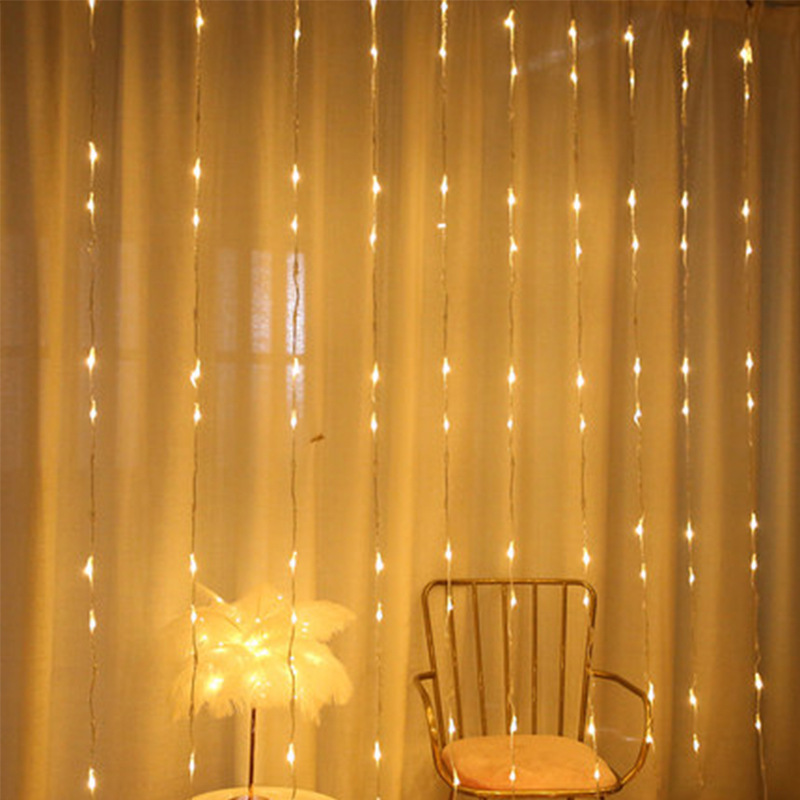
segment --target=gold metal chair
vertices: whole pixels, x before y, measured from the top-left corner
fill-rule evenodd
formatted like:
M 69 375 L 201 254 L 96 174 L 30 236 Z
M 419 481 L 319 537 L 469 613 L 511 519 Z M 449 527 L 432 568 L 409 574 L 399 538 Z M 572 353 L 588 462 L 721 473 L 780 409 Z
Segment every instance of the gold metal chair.
M 446 580 L 429 582 L 421 595 L 430 669 L 413 678 L 423 700 L 435 768 L 452 793 L 488 798 L 519 797 L 602 797 L 619 791 L 642 769 L 649 749 L 652 709 L 646 693 L 618 675 L 591 667 L 597 598 L 594 588 L 584 581 L 561 579 L 521 579 L 512 581 L 497 579 L 452 579 L 449 598 Z M 599 719 L 596 689 L 602 684 L 623 690 L 628 702 L 641 703 L 642 726 L 636 754 L 627 771 L 615 771 L 604 758 L 604 730 L 598 726 L 593 743 L 586 743 L 589 698 L 595 698 L 595 720 Z

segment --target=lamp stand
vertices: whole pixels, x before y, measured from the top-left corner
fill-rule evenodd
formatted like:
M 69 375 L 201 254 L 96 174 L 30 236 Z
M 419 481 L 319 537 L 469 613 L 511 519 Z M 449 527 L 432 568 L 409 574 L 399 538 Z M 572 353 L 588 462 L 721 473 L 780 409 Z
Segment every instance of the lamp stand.
M 255 756 L 256 734 L 256 707 L 251 708 L 250 725 L 249 765 L 248 774 L 248 790 L 246 795 L 238 795 L 230 800 L 267 800 L 269 799 L 255 794 L 254 781 L 254 768 Z

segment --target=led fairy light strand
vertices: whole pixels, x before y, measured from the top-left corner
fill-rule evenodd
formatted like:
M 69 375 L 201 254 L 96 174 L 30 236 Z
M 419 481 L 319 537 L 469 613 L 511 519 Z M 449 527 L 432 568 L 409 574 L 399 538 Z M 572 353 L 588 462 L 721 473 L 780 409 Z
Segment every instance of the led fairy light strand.
M 383 716 L 382 701 L 383 677 L 382 648 L 382 625 L 384 618 L 382 594 L 382 575 L 385 565 L 382 553 L 382 546 L 379 483 L 379 452 L 378 423 L 379 397 L 378 384 L 381 377 L 379 365 L 379 302 L 378 277 L 378 200 L 381 189 L 378 174 L 379 139 L 378 32 L 377 0 L 369 0 L 371 43 L 369 52 L 371 61 L 370 87 L 371 139 L 371 224 L 369 238 L 371 257 L 372 295 L 372 329 L 373 367 L 371 375 L 370 402 L 371 406 L 370 423 L 372 442 L 373 537 L 374 551 L 375 654 L 376 695 L 375 704 L 375 730 L 372 754 L 375 766 L 375 790 L 377 800 L 381 797 L 382 760 L 383 756 L 381 745 Z
M 83 572 L 88 581 L 89 591 L 88 625 L 91 666 L 88 700 L 90 733 L 89 762 L 86 785 L 93 798 L 97 787 L 97 754 L 98 722 L 96 712 L 95 697 L 99 668 L 97 645 L 97 617 L 95 584 L 97 525 L 96 474 L 98 408 L 96 394 L 95 370 L 97 362 L 96 315 L 97 252 L 96 199 L 96 168 L 98 153 L 95 142 L 95 123 L 97 103 L 96 80 L 97 74 L 95 24 L 95 0 L 88 0 L 88 29 L 90 53 L 90 111 L 88 148 L 89 170 L 89 188 L 86 206 L 89 216 L 89 240 L 87 249 L 90 265 L 90 281 L 88 301 L 88 313 L 90 345 L 86 360 L 89 379 L 90 452 L 89 459 L 89 553 Z
M 290 492 L 291 496 L 291 554 L 289 564 L 290 582 L 291 625 L 287 658 L 287 662 L 291 683 L 291 690 L 289 706 L 290 718 L 290 736 L 287 751 L 287 761 L 290 770 L 292 798 L 297 794 L 296 753 L 297 703 L 297 677 L 294 654 L 298 618 L 296 613 L 297 591 L 296 573 L 298 560 L 298 522 L 299 510 L 297 492 L 297 467 L 298 383 L 301 372 L 298 354 L 298 339 L 301 296 L 299 244 L 299 132 L 300 128 L 299 109 L 299 51 L 301 36 L 300 0 L 293 0 L 294 22 L 292 38 L 293 165 L 291 175 L 293 198 L 293 215 L 290 225 L 292 232 L 292 278 L 294 295 L 291 323 L 291 410 L 290 414 L 291 442 Z
M 192 171 L 194 182 L 192 225 L 193 229 L 193 263 L 194 289 L 193 312 L 193 343 L 194 367 L 190 374 L 190 381 L 194 391 L 193 414 L 193 448 L 191 516 L 191 535 L 189 561 L 189 569 L 191 585 L 190 615 L 192 656 L 192 670 L 189 706 L 189 727 L 190 751 L 188 767 L 190 782 L 193 782 L 196 769 L 196 741 L 195 737 L 196 689 L 199 658 L 197 635 L 197 581 L 198 563 L 196 555 L 199 458 L 199 426 L 202 419 L 200 399 L 201 362 L 200 353 L 200 214 L 201 158 L 200 154 L 202 67 L 202 32 L 204 21 L 200 0 L 195 0 L 195 113 L 194 136 L 194 165 Z
M 685 27 L 681 41 L 680 141 L 681 157 L 681 234 L 680 243 L 682 282 L 682 322 L 683 356 L 680 368 L 683 387 L 683 398 L 681 411 L 684 421 L 684 490 L 687 520 L 685 530 L 688 561 L 688 579 L 690 599 L 690 645 L 691 675 L 688 696 L 691 714 L 691 743 L 693 752 L 699 757 L 700 741 L 698 730 L 697 644 L 696 629 L 697 607 L 696 585 L 697 577 L 694 559 L 696 532 L 693 526 L 692 511 L 691 472 L 690 375 L 689 343 L 690 325 L 689 304 L 690 268 L 688 252 L 689 195 L 688 186 L 689 163 L 688 156 L 688 103 L 689 77 L 688 52 L 691 42 L 689 27 Z
M 568 33 L 571 60 L 569 78 L 571 86 L 572 161 L 574 190 L 572 203 L 573 255 L 576 280 L 576 384 L 578 403 L 578 423 L 580 438 L 580 507 L 582 538 L 581 562 L 586 576 L 591 560 L 589 549 L 586 484 L 586 437 L 587 425 L 584 402 L 584 388 L 586 383 L 583 366 L 583 340 L 584 336 L 583 305 L 583 278 L 582 249 L 580 241 L 580 214 L 582 206 L 580 196 L 579 149 L 579 81 L 578 28 L 574 5 L 570 2 L 570 22 Z M 587 732 L 591 740 L 595 758 L 593 777 L 596 790 L 599 794 L 600 764 L 598 756 L 593 694 L 591 687 L 587 699 L 587 713 L 588 717 Z M 584 606 L 588 608 L 589 596 L 586 592 L 583 599 Z
M 586 436 L 587 426 L 584 402 L 584 389 L 586 381 L 583 368 L 583 286 L 582 249 L 580 241 L 580 221 L 581 203 L 579 189 L 579 100 L 578 77 L 578 30 L 574 12 L 571 5 L 571 18 L 568 36 L 570 42 L 571 64 L 570 72 L 572 119 L 572 152 L 574 191 L 572 204 L 573 218 L 573 257 L 576 279 L 576 299 L 577 321 L 576 350 L 576 383 L 578 402 L 578 417 L 580 440 L 580 503 L 582 538 L 582 548 L 581 561 L 586 575 L 591 561 L 588 544 L 587 502 L 586 495 Z M 588 594 L 584 601 L 588 604 Z
M 448 139 L 447 116 L 448 81 L 447 63 L 448 29 L 448 0 L 441 0 L 440 5 L 440 31 L 438 55 L 440 60 L 440 91 L 442 176 L 439 188 L 440 196 L 440 214 L 438 226 L 440 238 L 440 277 L 442 292 L 442 414 L 443 448 L 442 454 L 443 486 L 443 519 L 445 546 L 444 555 L 446 566 L 446 594 L 444 628 L 445 641 L 451 642 L 450 633 L 454 608 L 452 588 L 452 570 L 454 554 L 450 525 L 450 437 L 451 423 L 449 409 L 449 376 L 451 372 L 449 353 L 449 306 L 450 302 L 448 272 L 447 238 L 449 181 L 448 176 Z M 448 718 L 447 735 L 451 743 L 456 733 L 456 725 L 451 711 L 448 707 Z M 460 782 L 455 763 L 453 768 L 453 781 L 457 792 Z
M 650 630 L 647 583 L 648 577 L 645 521 L 646 517 L 643 471 L 643 416 L 640 381 L 642 372 L 639 317 L 639 275 L 638 254 L 640 247 L 637 224 L 637 201 L 636 184 L 637 170 L 635 151 L 637 126 L 636 111 L 636 74 L 634 25 L 629 13 L 629 22 L 624 35 L 627 54 L 630 144 L 630 189 L 627 200 L 630 225 L 630 269 L 632 292 L 632 322 L 634 353 L 633 373 L 634 407 L 633 420 L 636 438 L 636 485 L 638 516 L 635 531 L 639 546 L 640 566 L 639 573 L 642 595 L 641 602 L 644 636 L 645 678 L 648 696 L 652 705 L 655 699 L 655 687 L 652 679 L 650 651 Z M 649 744 L 653 744 L 653 732 L 650 728 L 645 735 Z
M 504 23 L 508 33 L 509 71 L 508 85 L 509 179 L 507 195 L 508 263 L 508 331 L 509 365 L 507 376 L 508 394 L 507 438 L 508 460 L 508 514 L 509 538 L 506 552 L 509 581 L 509 606 L 507 616 L 507 636 L 510 668 L 509 673 L 507 705 L 509 718 L 510 769 L 509 780 L 513 788 L 517 780 L 516 767 L 516 742 L 517 722 L 513 672 L 514 614 L 517 604 L 514 580 L 516 549 L 515 533 L 516 521 L 515 501 L 516 479 L 515 434 L 516 421 L 515 414 L 515 386 L 517 378 L 514 364 L 516 352 L 516 323 L 515 316 L 517 269 L 516 260 L 517 252 L 515 211 L 517 202 L 515 187 L 516 152 L 515 147 L 516 84 L 518 76 L 518 68 L 516 50 L 516 10 L 513 0 Z
M 762 696 L 764 685 L 761 669 L 762 659 L 759 630 L 759 610 L 760 600 L 757 575 L 758 565 L 758 508 L 756 427 L 755 408 L 756 389 L 753 372 L 756 365 L 755 352 L 757 322 L 753 300 L 753 275 L 752 260 L 754 253 L 751 237 L 750 219 L 752 211 L 752 204 L 749 196 L 750 174 L 750 105 L 752 97 L 752 88 L 750 71 L 753 64 L 752 29 L 753 13 L 752 4 L 747 4 L 746 37 L 739 54 L 742 62 L 742 93 L 743 113 L 742 142 L 743 156 L 742 181 L 744 196 L 741 211 L 744 243 L 743 257 L 746 309 L 747 345 L 745 362 L 746 374 L 747 441 L 748 455 L 748 493 L 750 509 L 748 524 L 750 535 L 750 579 L 752 598 L 753 630 L 753 678 L 755 695 L 754 724 L 756 732 L 763 800 L 768 796 L 762 712 Z

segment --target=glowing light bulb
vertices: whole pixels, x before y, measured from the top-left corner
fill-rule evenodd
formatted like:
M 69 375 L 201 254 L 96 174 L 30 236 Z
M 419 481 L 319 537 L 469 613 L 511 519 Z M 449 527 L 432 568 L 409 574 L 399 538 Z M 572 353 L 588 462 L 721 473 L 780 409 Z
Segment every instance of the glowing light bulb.
M 685 378 L 690 373 L 690 367 L 689 360 L 687 356 L 685 356 L 682 363 L 681 367 L 681 371 Z
M 695 534 L 691 522 L 689 522 L 686 527 L 685 534 L 687 541 L 691 543 L 693 541 Z
M 690 587 L 694 585 L 696 580 L 696 575 L 694 569 L 691 567 L 689 567 L 688 572 L 688 582 Z
M 292 365 L 291 376 L 293 379 L 297 379 L 301 373 L 301 369 L 298 357 L 294 357 Z
M 294 30 L 293 37 L 295 42 L 299 42 L 299 41 L 301 37 L 301 30 L 299 26 L 297 26 Z
M 595 718 L 591 717 L 587 728 L 587 732 L 590 737 L 593 738 L 596 736 L 596 729 L 594 719 Z
M 637 377 L 641 375 L 642 370 L 640 358 L 637 356 L 634 361 L 633 372 Z
M 291 178 L 293 186 L 296 188 L 300 180 L 300 173 L 297 164 L 294 164 L 292 169 Z
M 630 208 L 633 209 L 636 207 L 636 193 L 634 188 L 631 188 L 628 198 L 627 202 Z
M 761 732 L 762 728 L 762 724 L 761 719 L 759 714 L 756 714 L 755 718 L 755 722 L 754 724 L 756 731 Z
M 575 212 L 576 213 L 580 212 L 581 208 L 581 204 L 580 197 L 577 192 L 574 196 L 572 207 Z
M 648 684 L 648 691 L 647 696 L 651 703 L 655 701 L 655 690 L 654 685 L 651 680 Z
M 294 551 L 291 556 L 289 562 L 289 568 L 291 573 L 293 574 L 296 572 L 297 562 L 297 553 L 298 552 Z
M 647 574 L 646 567 L 643 565 L 640 570 L 640 578 L 643 583 L 646 583 L 647 579 Z
M 693 688 L 690 688 L 689 693 L 689 703 L 692 708 L 697 708 L 698 704 L 697 697 L 695 693 Z
M 512 734 L 516 733 L 518 729 L 518 723 L 516 715 L 513 715 L 511 721 L 509 728 L 509 733 Z
M 199 424 L 202 418 L 202 414 L 201 412 L 199 403 L 195 403 L 194 405 L 193 420 L 195 425 Z
M 640 519 L 637 524 L 635 530 L 636 535 L 640 539 L 644 536 L 644 523 L 642 519 Z
M 450 431 L 451 425 L 449 418 L 446 413 L 443 417 L 443 430 L 447 433 Z
M 90 633 L 94 633 L 97 627 L 97 621 L 94 609 L 90 609 L 89 614 L 89 621 L 88 625 Z
M 190 755 L 188 765 L 188 769 L 190 780 L 193 779 L 195 773 L 196 767 L 196 760 L 195 753 L 193 750 Z
M 93 582 L 94 572 L 94 562 L 93 557 L 91 554 L 87 559 L 85 566 L 82 573 L 86 576 L 90 583 Z
M 634 34 L 631 26 L 629 26 L 626 31 L 623 38 L 625 42 L 629 44 L 633 44 L 634 40 Z
M 370 427 L 373 434 L 377 432 L 378 426 L 377 416 L 375 412 L 371 413 Z
M 198 388 L 199 383 L 201 376 L 201 364 L 200 359 L 197 359 L 195 365 L 195 366 L 190 375 L 190 381 L 192 385 L 195 389 Z
M 374 196 L 377 196 L 381 190 L 381 186 L 378 180 L 377 175 L 373 174 L 372 181 L 372 191 Z
M 589 568 L 588 567 L 591 561 L 591 558 L 587 548 L 585 546 L 582 550 L 582 562 L 585 568 Z
M 698 735 L 695 733 L 692 738 L 692 745 L 693 749 L 696 754 L 700 751 L 700 743 Z
M 88 0 L 88 5 L 91 12 L 94 12 L 96 0 Z
M 89 162 L 93 168 L 98 159 L 98 153 L 95 146 L 94 142 L 89 141 L 88 145 L 89 153 Z
M 577 29 L 576 24 L 574 20 L 572 20 L 568 31 L 568 36 L 574 43 L 577 38 Z
M 508 30 L 513 30 L 515 25 L 514 16 L 514 12 L 512 9 L 507 16 L 504 21 L 504 25 Z
M 748 239 L 746 242 L 745 252 L 747 257 L 753 256 L 752 255 L 754 251 L 750 240 Z
M 296 234 L 298 233 L 299 223 L 297 214 L 295 214 L 291 220 L 290 227 L 293 233 Z
M 94 193 L 90 192 L 86 205 L 86 207 L 89 212 L 93 216 L 95 212 L 95 208 Z
M 739 53 L 740 57 L 744 63 L 744 64 L 748 65 L 753 63 L 753 56 L 752 47 L 749 39 L 746 39 L 744 44 L 742 48 Z
M 199 181 L 201 174 L 201 161 L 199 157 L 198 157 L 195 162 L 192 172 L 194 177 L 196 181 Z
M 506 553 L 507 557 L 509 561 L 513 561 L 515 557 L 515 544 L 514 540 L 511 540 L 508 545 Z
M 96 364 L 96 353 L 95 348 L 96 347 L 92 346 L 86 359 L 86 364 L 88 369 L 91 374 Z
M 446 546 L 444 558 L 449 562 L 452 562 L 453 554 L 451 544 L 449 540 Z
M 574 84 L 572 85 L 577 85 L 578 81 L 578 76 L 577 71 L 574 67 L 571 69 L 570 76 L 570 81 Z
M 517 378 L 513 365 L 509 367 L 508 378 L 507 378 L 509 386 L 513 386 L 516 382 Z
M 640 246 L 639 244 L 638 237 L 634 236 L 631 243 L 631 247 L 634 252 L 638 252 Z
M 684 30 L 684 35 L 681 42 L 681 47 L 684 52 L 688 49 L 691 43 L 690 38 L 690 34 L 688 29 Z
M 371 379 L 373 386 L 379 382 L 380 376 L 379 368 L 377 362 L 373 365 L 373 370 L 371 374 Z
M 688 418 L 690 411 L 689 404 L 688 400 L 684 400 L 681 411 L 682 415 L 686 418 Z
M 683 210 L 687 210 L 689 206 L 689 199 L 688 192 L 684 191 L 681 198 L 681 206 Z
M 577 374 L 576 381 L 576 385 L 578 389 L 582 389 L 585 385 L 585 379 L 581 370 L 579 369 Z
M 450 716 L 448 722 L 448 732 L 451 739 L 455 735 L 456 731 L 456 727 L 455 722 L 452 716 Z
M 448 358 L 444 356 L 442 367 L 442 374 L 445 378 L 451 373 L 451 367 Z
M 751 572 L 756 572 L 758 568 L 758 562 L 757 555 L 752 553 L 750 565 Z
M 373 754 L 373 758 L 375 761 L 377 763 L 381 761 L 382 755 L 380 743 L 377 739 L 374 743 Z
M 579 242 L 579 241 L 576 240 L 575 245 L 575 253 L 576 261 L 578 258 L 579 260 L 582 255 L 582 248 Z
M 380 552 L 377 551 L 375 561 L 375 570 L 376 574 L 382 573 L 385 565 Z
M 747 407 L 748 411 L 752 411 L 755 407 L 755 401 L 753 397 L 752 393 L 748 392 L 747 395 Z
M 745 364 L 748 372 L 752 371 L 754 365 L 754 361 L 752 355 L 748 350 Z
M 93 426 L 96 422 L 98 415 L 96 400 L 92 398 L 90 406 L 89 417 L 91 423 Z
M 291 414 L 290 421 L 290 425 L 293 431 L 297 428 L 298 422 L 298 415 L 296 409 L 292 409 Z
M 201 30 L 205 23 L 204 19 L 200 13 L 198 12 L 196 16 L 196 30 L 199 36 Z
M 516 782 L 517 777 L 516 773 L 516 769 L 513 765 L 509 772 L 509 780 L 512 784 Z
M 373 225 L 370 232 L 369 238 L 370 248 L 374 251 L 377 240 L 377 235 L 375 226 Z
M 507 202 L 509 207 L 515 206 L 516 202 L 516 196 L 514 192 L 513 187 L 509 187 L 508 189 Z
M 751 513 L 749 526 L 752 533 L 754 533 L 758 529 L 759 525 L 755 512 Z
M 293 768 L 295 763 L 296 757 L 294 743 L 290 742 L 288 746 L 286 760 Z
M 195 229 L 199 228 L 200 220 L 199 211 L 195 208 L 192 219 L 192 223 Z
M 97 782 L 96 775 L 94 768 L 90 767 L 88 771 L 87 783 L 87 787 L 92 794 L 94 794 L 97 786 Z
M 375 617 L 377 622 L 382 622 L 384 617 L 383 607 L 381 602 L 378 602 L 377 604 Z
M 446 175 L 444 175 L 441 182 L 440 189 L 440 193 L 445 196 L 448 192 L 448 179 Z
M 192 577 L 194 577 L 198 571 L 198 567 L 195 555 L 192 551 L 189 557 L 189 570 Z
M 742 216 L 746 219 L 750 216 L 750 210 L 749 199 L 745 199 L 742 207 L 741 212 Z

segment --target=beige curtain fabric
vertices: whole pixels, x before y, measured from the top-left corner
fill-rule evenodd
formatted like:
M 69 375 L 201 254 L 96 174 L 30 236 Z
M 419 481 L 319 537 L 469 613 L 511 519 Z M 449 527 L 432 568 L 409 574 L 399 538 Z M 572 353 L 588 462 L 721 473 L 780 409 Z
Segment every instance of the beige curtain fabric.
M 753 596 L 751 592 L 745 359 L 748 325 L 743 268 L 741 64 L 745 3 L 577 3 L 580 44 L 580 129 L 588 534 L 600 604 L 595 662 L 643 684 L 646 664 L 638 552 L 628 198 L 631 150 L 623 34 L 629 9 L 636 23 L 637 89 L 635 156 L 639 219 L 643 445 L 651 667 L 656 693 L 655 750 L 628 798 L 756 798 L 761 788 L 753 716 Z M 299 724 L 298 782 L 342 800 L 375 796 L 373 738 L 381 728 L 384 800 L 447 796 L 432 768 L 421 709 L 409 679 L 426 665 L 418 598 L 425 581 L 443 575 L 442 302 L 437 223 L 441 169 L 437 3 L 380 2 L 378 324 L 380 363 L 379 492 L 385 569 L 379 688 L 375 645 L 369 376 L 373 365 L 370 218 L 369 12 L 367 2 L 303 2 L 300 77 L 301 406 L 298 432 L 299 596 L 337 600 L 357 613 L 357 622 L 332 643 L 356 685 L 350 704 L 324 710 L 320 726 Z M 97 8 L 98 425 L 97 430 L 98 798 L 187 798 L 188 725 L 172 717 L 170 689 L 176 671 L 167 625 L 188 610 L 192 453 L 192 229 L 195 15 L 191 2 L 100 3 Z M 81 573 L 89 548 L 88 293 L 87 220 L 89 86 L 88 23 L 85 3 L 4 3 L 2 17 L 2 796 L 32 799 L 83 797 L 89 749 L 88 589 Z M 203 421 L 200 429 L 197 554 L 202 582 L 230 600 L 266 580 L 287 591 L 291 523 L 287 345 L 292 208 L 291 3 L 207 2 L 202 70 L 200 310 Z M 750 197 L 753 207 L 760 548 L 758 630 L 762 639 L 767 777 L 772 800 L 795 798 L 800 664 L 798 507 L 800 336 L 800 9 L 756 4 Z M 451 515 L 455 575 L 504 576 L 508 535 L 506 193 L 508 178 L 506 5 L 492 2 L 451 2 L 448 89 Z M 568 3 L 518 3 L 517 169 L 519 268 L 516 301 L 518 575 L 582 576 L 576 371 L 576 285 L 570 257 L 571 168 Z M 685 10 L 692 33 L 689 92 L 691 447 L 689 476 L 695 529 L 700 767 L 692 756 L 688 692 L 692 663 L 685 523 L 679 190 L 679 45 Z M 199 716 L 196 793 L 245 781 L 246 723 Z M 256 776 L 262 783 L 287 784 L 288 712 L 262 713 Z M 601 738 L 625 734 L 604 703 L 599 701 Z

